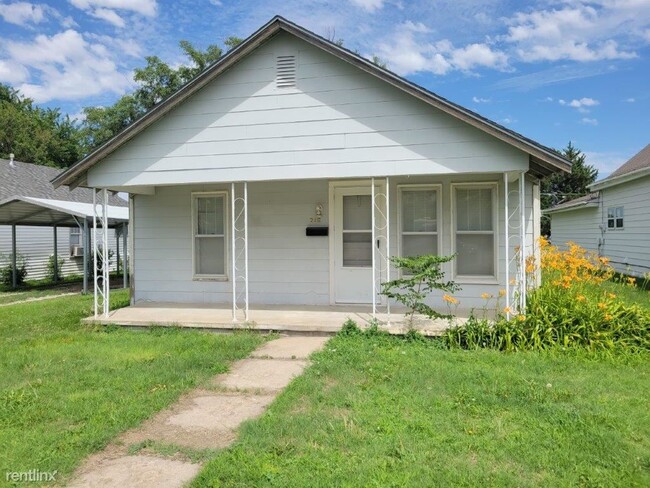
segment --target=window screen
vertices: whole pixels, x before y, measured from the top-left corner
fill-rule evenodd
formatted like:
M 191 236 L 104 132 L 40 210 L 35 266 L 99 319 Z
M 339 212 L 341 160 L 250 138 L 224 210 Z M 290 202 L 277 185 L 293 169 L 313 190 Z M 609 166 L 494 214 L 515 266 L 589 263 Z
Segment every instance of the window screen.
M 194 251 L 195 275 L 202 276 L 218 276 L 225 275 L 226 248 L 225 227 L 225 195 L 194 196 Z
M 400 255 L 405 256 L 417 256 L 438 253 L 438 248 L 437 191 L 433 189 L 401 189 L 401 244 Z
M 456 274 L 462 276 L 480 276 L 491 277 L 495 275 L 494 263 L 495 249 L 494 217 L 493 188 L 461 188 L 455 188 L 455 232 Z

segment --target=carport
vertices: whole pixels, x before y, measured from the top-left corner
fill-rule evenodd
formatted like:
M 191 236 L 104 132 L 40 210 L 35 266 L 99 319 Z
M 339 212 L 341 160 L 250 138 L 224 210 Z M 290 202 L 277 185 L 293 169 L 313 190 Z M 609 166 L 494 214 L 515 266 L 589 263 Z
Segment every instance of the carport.
M 54 274 L 58 277 L 57 229 L 61 227 L 67 228 L 78 227 L 81 233 L 83 245 L 83 291 L 87 294 L 89 271 L 92 253 L 88 252 L 92 245 L 96 255 L 100 245 L 105 250 L 107 246 L 107 228 L 121 229 L 123 271 L 123 286 L 128 288 L 128 262 L 127 241 L 129 214 L 129 208 L 105 205 L 100 202 L 88 203 L 21 196 L 13 196 L 0 201 L 0 225 L 10 225 L 12 230 L 12 261 L 13 287 L 17 287 L 17 253 L 16 238 L 17 226 L 53 227 Z M 119 264 L 120 255 L 118 238 L 117 260 Z

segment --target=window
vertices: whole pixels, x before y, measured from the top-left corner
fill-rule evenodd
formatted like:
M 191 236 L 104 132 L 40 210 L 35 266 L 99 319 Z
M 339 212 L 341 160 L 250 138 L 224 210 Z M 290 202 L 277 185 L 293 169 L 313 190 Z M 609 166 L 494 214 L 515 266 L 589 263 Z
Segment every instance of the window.
M 439 228 L 438 217 L 438 202 L 439 188 L 430 185 L 419 187 L 400 187 L 399 211 L 400 221 L 400 255 L 404 257 L 409 256 L 434 255 L 438 254 L 438 232 Z
M 206 278 L 225 277 L 227 246 L 225 229 L 226 223 L 226 193 L 221 193 L 193 194 L 193 228 L 194 276 L 198 278 Z
M 496 247 L 495 218 L 496 206 L 495 201 L 496 185 L 454 185 L 455 229 L 455 274 L 458 276 L 495 277 L 495 257 Z
M 372 263 L 372 204 L 370 195 L 347 195 L 343 196 L 343 226 L 342 231 L 343 267 L 371 267 Z
M 624 207 L 609 207 L 607 212 L 607 225 L 608 229 L 622 229 L 624 226 Z
M 69 243 L 70 247 L 76 246 L 80 246 L 82 245 L 81 240 L 81 232 L 80 228 L 77 226 L 75 227 L 71 227 L 69 230 Z

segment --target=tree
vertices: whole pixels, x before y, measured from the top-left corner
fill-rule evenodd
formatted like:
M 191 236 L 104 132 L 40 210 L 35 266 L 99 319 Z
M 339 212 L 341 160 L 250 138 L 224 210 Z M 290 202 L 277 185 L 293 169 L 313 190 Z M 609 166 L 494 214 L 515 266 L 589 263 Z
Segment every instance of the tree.
M 598 174 L 598 170 L 592 165 L 587 164 L 585 154 L 574 146 L 570 141 L 566 148 L 560 151 L 572 164 L 570 173 L 556 173 L 543 179 L 541 183 L 541 208 L 546 209 L 563 202 L 589 194 L 588 186 L 596 181 Z M 541 225 L 541 233 L 546 236 L 550 236 L 550 218 L 543 215 Z
M 149 56 L 145 58 L 146 66 L 134 70 L 134 80 L 138 85 L 134 92 L 123 96 L 110 107 L 87 107 L 83 109 L 87 119 L 82 123 L 81 132 L 84 149 L 86 153 L 104 143 L 145 113 L 175 92 L 219 59 L 223 54 L 223 49 L 216 45 L 210 45 L 204 50 L 197 49 L 189 41 L 183 40 L 178 43 L 189 62 L 175 68 L 166 63 L 156 56 Z M 223 42 L 228 50 L 233 49 L 244 40 L 231 35 Z
M 0 157 L 7 159 L 12 152 L 17 160 L 38 164 L 59 167 L 66 167 L 78 160 L 80 155 L 79 136 L 77 128 L 68 116 L 63 117 L 58 109 L 44 109 L 34 105 L 32 100 L 21 95 L 19 91 L 7 85 L 0 84 Z

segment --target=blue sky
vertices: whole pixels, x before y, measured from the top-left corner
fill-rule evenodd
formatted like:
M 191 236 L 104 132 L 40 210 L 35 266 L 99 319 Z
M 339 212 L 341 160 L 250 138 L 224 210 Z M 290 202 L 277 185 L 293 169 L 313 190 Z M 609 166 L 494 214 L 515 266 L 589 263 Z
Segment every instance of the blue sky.
M 389 63 L 388 68 L 427 88 L 546 145 L 561 149 L 571 139 L 604 176 L 650 142 L 650 0 L 550 0 L 528 1 L 488 0 L 440 0 L 418 1 L 396 0 L 238 0 L 63 0 L 44 2 L 0 0 L 0 82 L 11 84 L 41 104 L 57 107 L 76 117 L 84 106 L 107 105 L 132 88 L 132 69 L 144 64 L 144 56 L 154 54 L 173 64 L 183 61 L 177 43 L 184 38 L 203 48 L 212 43 L 220 44 L 228 35 L 247 36 L 277 13 L 325 37 L 344 40 L 346 46 L 368 56 L 376 54 Z

